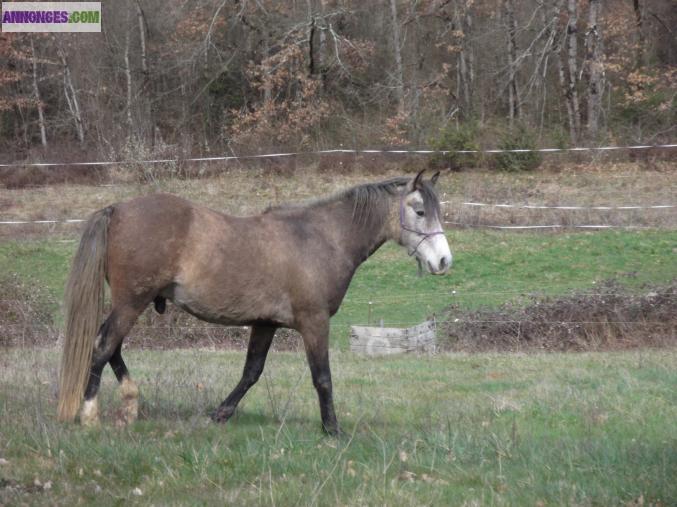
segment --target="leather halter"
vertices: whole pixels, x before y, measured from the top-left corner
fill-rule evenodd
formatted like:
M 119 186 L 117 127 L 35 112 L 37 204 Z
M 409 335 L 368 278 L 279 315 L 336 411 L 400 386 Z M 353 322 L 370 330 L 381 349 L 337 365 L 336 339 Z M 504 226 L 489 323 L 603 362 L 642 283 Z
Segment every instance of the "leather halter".
M 429 232 L 429 233 L 412 229 L 408 227 L 404 224 L 404 199 L 407 194 L 405 193 L 402 197 L 400 201 L 400 208 L 399 212 L 400 220 L 400 226 L 401 230 L 409 232 L 417 235 L 422 237 L 413 250 L 408 256 L 413 256 L 417 251 L 420 245 L 426 240 L 436 235 L 445 233 L 441 230 L 439 231 Z

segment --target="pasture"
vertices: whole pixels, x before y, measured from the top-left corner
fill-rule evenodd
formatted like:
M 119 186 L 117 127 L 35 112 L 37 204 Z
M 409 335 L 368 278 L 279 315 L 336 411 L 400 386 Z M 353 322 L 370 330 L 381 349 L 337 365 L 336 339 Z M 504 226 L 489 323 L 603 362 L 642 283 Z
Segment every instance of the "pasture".
M 528 295 L 557 296 L 579 291 L 591 292 L 604 280 L 616 280 L 629 292 L 649 291 L 647 287 L 677 279 L 677 265 L 674 261 L 674 253 L 677 243 L 677 231 L 611 231 L 550 234 L 471 230 L 467 231 L 448 231 L 447 238 L 454 254 L 454 266 L 449 275 L 443 277 L 417 276 L 415 263 L 398 246 L 387 244 L 359 268 L 340 310 L 332 320 L 331 346 L 347 350 L 349 325 L 383 322 L 387 325 L 411 325 L 433 315 L 439 319 L 450 318 L 443 311 L 453 303 L 464 309 L 498 306 L 505 303 L 525 301 Z M 59 325 L 61 317 L 59 309 L 70 261 L 75 248 L 75 242 L 41 241 L 8 241 L 0 245 L 0 273 L 14 273 L 39 293 L 53 314 L 53 322 Z M 153 321 L 157 326 L 169 325 L 168 318 L 158 317 Z M 204 325 L 190 317 L 188 325 Z
M 677 506 L 677 69 L 675 1 L 528 0 L 404 1 L 307 0 L 303 2 L 138 0 L 59 9 L 60 19 L 33 6 L 4 5 L 0 46 L 0 507 L 17 505 L 524 506 Z M 369 358 L 349 350 L 350 326 L 410 327 L 430 320 L 431 353 Z
M 55 421 L 57 351 L 53 346 L 0 348 L 0 504 L 118 504 L 405 505 L 671 505 L 677 501 L 677 426 L 677 353 L 674 348 L 582 353 L 460 353 L 368 359 L 348 353 L 348 325 L 358 323 L 409 324 L 434 315 L 440 320 L 453 319 L 461 312 L 527 304 L 532 298 L 592 292 L 611 279 L 624 294 L 642 294 L 676 279 L 674 212 L 628 213 L 621 220 L 645 220 L 656 229 L 522 233 L 475 229 L 450 229 L 446 234 L 455 257 L 453 270 L 446 277 L 416 276 L 416 263 L 393 244 L 384 246 L 358 270 L 340 312 L 332 319 L 331 354 L 337 414 L 346 435 L 338 440 L 321 434 L 316 395 L 299 342 L 288 351 L 272 351 L 261 381 L 247 394 L 234 418 L 224 426 L 212 424 L 207 416 L 239 380 L 245 352 L 215 347 L 174 350 L 126 350 L 127 363 L 141 390 L 140 419 L 130 427 L 118 427 L 120 402 L 112 373 L 106 369 L 101 395 L 103 427 L 89 430 Z M 665 175 L 648 176 L 632 172 L 616 180 L 585 174 L 525 176 L 452 175 L 444 184 L 453 219 L 495 221 L 565 219 L 565 215 L 509 215 L 505 210 L 471 215 L 457 204 L 475 197 L 494 202 L 524 199 L 536 188 L 542 201 L 587 204 L 626 201 L 632 184 L 634 202 L 667 200 Z M 65 279 L 75 247 L 75 229 L 60 226 L 47 231 L 29 227 L 5 234 L 0 247 L 0 272 L 29 304 L 38 304 L 45 328 L 55 337 L 62 323 L 61 304 Z M 225 178 L 205 183 L 160 181 L 159 187 L 47 187 L 2 194 L 7 209 L 18 217 L 65 217 L 69 211 L 55 204 L 72 198 L 72 212 L 80 214 L 118 198 L 159 189 L 175 191 L 222 209 L 251 212 L 252 201 L 238 202 L 238 189 L 256 182 L 237 178 L 226 188 Z M 321 193 L 358 181 L 353 177 L 323 180 L 312 175 L 299 186 L 285 177 L 268 180 L 254 202 L 257 210 L 270 199 L 283 201 L 296 194 Z M 141 322 L 159 327 L 145 331 L 160 346 L 172 321 L 144 315 Z M 26 329 L 33 324 L 17 311 L 4 312 L 0 329 Z M 470 181 L 484 181 L 484 195 L 469 195 Z M 586 190 L 592 181 L 607 184 L 596 199 Z M 587 212 L 587 219 L 617 220 L 619 215 Z
M 677 425 L 677 354 L 674 350 L 573 354 L 466 354 L 378 359 L 366 359 L 335 350 L 332 357 L 338 415 L 346 435 L 343 439 L 328 438 L 320 432 L 316 398 L 302 353 L 272 353 L 263 378 L 244 400 L 239 413 L 225 426 L 213 424 L 205 415 L 238 380 L 244 354 L 230 351 L 128 351 L 128 362 L 142 390 L 140 420 L 128 428 L 115 426 L 117 402 L 111 373 L 105 375 L 102 397 L 104 426 L 89 431 L 75 425 L 62 425 L 54 422 L 55 353 L 51 350 L 10 350 L 1 354 L 0 407 L 0 504 L 184 505 L 188 504 L 237 505 L 637 505 L 673 505 L 677 499 Z

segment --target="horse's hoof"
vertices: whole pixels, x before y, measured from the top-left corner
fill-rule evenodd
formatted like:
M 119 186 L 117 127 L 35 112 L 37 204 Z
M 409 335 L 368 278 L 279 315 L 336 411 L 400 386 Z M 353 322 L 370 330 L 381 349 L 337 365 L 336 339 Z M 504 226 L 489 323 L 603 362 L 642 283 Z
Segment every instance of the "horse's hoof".
M 83 405 L 82 410 L 80 414 L 80 421 L 83 427 L 96 427 L 100 425 L 100 421 L 99 416 L 97 399 L 95 398 L 91 400 L 86 400 Z
M 120 390 L 122 401 L 121 413 L 119 419 L 123 425 L 129 425 L 136 421 L 138 415 L 139 391 L 137 385 L 132 380 L 127 377 L 125 377 L 121 383 Z
M 211 417 L 214 422 L 223 424 L 229 420 L 235 412 L 235 408 L 231 407 L 219 407 L 212 415 Z
M 327 426 L 323 424 L 322 426 L 323 432 L 329 436 L 339 438 L 343 437 L 345 435 L 343 431 L 336 425 L 337 426 Z

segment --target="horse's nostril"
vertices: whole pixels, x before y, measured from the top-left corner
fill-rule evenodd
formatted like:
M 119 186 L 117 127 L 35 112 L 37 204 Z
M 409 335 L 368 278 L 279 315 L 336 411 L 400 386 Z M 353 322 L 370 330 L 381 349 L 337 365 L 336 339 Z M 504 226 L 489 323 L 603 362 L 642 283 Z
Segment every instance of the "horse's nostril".
M 447 266 L 447 258 L 445 257 L 440 258 L 439 267 L 440 270 L 444 270 Z

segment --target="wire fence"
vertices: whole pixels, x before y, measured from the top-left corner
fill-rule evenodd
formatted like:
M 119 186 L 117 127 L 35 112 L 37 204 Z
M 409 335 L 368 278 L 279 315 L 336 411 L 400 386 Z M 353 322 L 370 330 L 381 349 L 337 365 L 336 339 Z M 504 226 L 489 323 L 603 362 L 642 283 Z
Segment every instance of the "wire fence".
M 476 154 L 525 153 L 531 152 L 550 153 L 600 152 L 662 150 L 671 150 L 677 147 L 677 143 L 665 143 L 667 144 L 558 148 L 457 150 L 405 149 L 346 149 L 342 148 L 310 151 L 299 151 L 246 155 L 229 155 L 206 157 L 139 159 L 119 160 L 97 160 L 78 162 L 13 162 L 0 164 L 0 168 L 15 169 L 26 167 L 98 167 L 130 164 L 137 165 L 151 165 L 175 163 L 195 163 L 237 160 L 276 159 L 303 156 L 342 154 L 367 155 L 381 154 L 412 155 Z M 448 207 L 458 208 L 508 210 L 555 210 L 559 212 L 639 212 L 668 210 L 668 212 L 677 208 L 677 204 L 669 203 L 618 203 L 584 206 L 576 204 L 565 204 L 497 203 L 468 201 L 458 202 L 446 200 L 441 203 Z M 477 220 L 459 220 L 456 215 L 453 220 L 446 220 L 445 224 L 453 227 L 516 230 L 606 229 L 643 229 L 652 227 L 653 223 L 628 223 L 626 218 L 614 221 L 610 220 L 598 221 L 580 221 L 586 219 L 579 216 L 575 222 L 569 219 L 544 223 L 494 223 Z M 56 227 L 77 225 L 85 221 L 85 217 L 51 217 L 35 219 L 19 217 L 0 217 L 0 226 L 33 226 Z M 125 186 L 120 184 L 98 184 L 94 186 L 107 187 Z
M 537 290 L 486 290 L 470 291 L 448 290 L 432 290 L 409 292 L 404 295 L 400 295 L 384 293 L 366 297 L 352 297 L 348 295 L 343 298 L 343 303 L 358 304 L 379 304 L 410 301 L 414 299 L 437 298 L 448 297 L 453 299 L 474 298 L 490 296 L 509 297 L 522 297 L 537 298 L 560 297 L 572 294 L 582 297 L 621 297 L 636 294 L 644 294 L 652 291 L 630 289 L 618 292 L 606 291 L 595 291 L 579 290 L 573 285 L 585 282 L 579 280 L 567 284 L 550 284 L 551 291 Z M 21 303 L 25 300 L 4 298 L 0 300 L 0 304 L 15 303 Z M 59 305 L 58 301 L 47 297 L 44 302 L 51 305 Z M 662 297 L 677 297 L 677 293 L 661 293 Z M 590 283 L 595 284 L 595 280 Z
M 570 284 L 554 285 L 547 290 L 507 290 L 501 287 L 478 290 L 419 290 L 404 295 L 387 293 L 345 298 L 340 310 L 330 321 L 333 332 L 345 337 L 351 325 L 394 328 L 411 328 L 431 319 L 436 323 L 438 345 L 451 350 L 525 350 L 529 349 L 584 350 L 623 346 L 677 346 L 677 294 L 673 283 L 667 287 L 623 287 L 611 285 L 578 289 Z M 164 315 L 156 315 L 150 306 L 129 333 L 133 346 L 154 348 L 217 347 L 245 347 L 249 334 L 249 326 L 226 326 L 199 321 L 172 305 Z M 60 304 L 52 297 L 47 297 L 37 312 L 26 306 L 27 302 L 18 298 L 0 298 L 0 344 L 24 346 L 56 344 L 64 334 L 58 315 Z M 275 347 L 286 349 L 298 349 L 302 342 L 295 331 L 281 329 Z M 468 299 L 479 299 L 479 305 Z
M 652 205 L 620 205 L 598 206 L 559 205 L 540 205 L 518 204 L 500 204 L 471 202 L 463 202 L 459 204 L 464 206 L 479 207 L 507 208 L 512 209 L 526 209 L 541 210 L 546 209 L 571 211 L 578 210 L 634 210 L 657 209 L 667 209 L 676 208 L 677 206 L 672 204 Z M 446 205 L 453 204 L 451 201 L 441 201 L 440 204 Z
M 619 324 L 626 325 L 665 325 L 666 321 L 635 320 L 637 321 L 621 320 L 548 320 L 510 319 L 478 319 L 456 318 L 448 318 L 446 319 L 435 319 L 435 324 L 456 323 L 512 323 L 516 324 L 532 323 L 556 325 L 588 324 L 611 325 Z M 151 325 L 135 324 L 133 329 L 156 330 L 168 331 L 175 330 L 208 330 L 223 331 L 230 328 L 250 329 L 250 326 L 197 325 Z M 29 328 L 54 330 L 55 326 L 48 324 L 34 323 L 30 324 L 20 323 L 0 324 L 0 329 L 14 329 Z M 384 327 L 407 327 L 420 324 L 423 319 L 414 320 L 392 320 L 384 321 Z M 338 322 L 342 325 L 371 325 L 379 328 L 379 323 L 360 324 L 355 322 Z M 333 319 L 333 324 L 338 324 Z
M 501 203 L 500 204 L 469 202 L 462 202 L 461 205 L 476 208 L 495 208 L 515 210 L 543 210 L 576 211 L 588 210 L 603 211 L 631 211 L 654 210 L 673 210 L 677 208 L 676 204 L 644 205 L 616 205 L 594 206 L 558 205 L 538 205 Z M 463 227 L 474 227 L 504 229 L 508 230 L 515 229 L 564 229 L 568 228 L 599 229 L 617 228 L 626 229 L 643 229 L 651 227 L 638 225 L 588 224 L 548 224 L 526 225 L 508 225 L 475 223 L 444 220 L 445 224 Z M 86 222 L 84 218 L 52 218 L 35 220 L 23 219 L 0 220 L 0 225 L 8 226 L 13 225 L 38 225 L 79 224 Z M 446 206 L 452 205 L 452 201 L 443 201 L 439 204 Z
M 354 298 L 347 295 L 343 300 L 341 311 L 350 305 L 354 312 L 355 306 L 361 306 L 367 313 L 370 308 L 395 305 L 402 303 L 418 304 L 432 300 L 443 300 L 444 307 L 429 314 L 448 314 L 454 302 L 458 300 L 492 296 L 505 302 L 514 302 L 522 298 L 542 301 L 549 298 L 565 298 L 570 295 L 579 298 L 622 298 L 631 296 L 656 297 L 663 299 L 677 299 L 677 293 L 664 291 L 659 294 L 648 290 L 629 289 L 623 292 L 599 291 L 576 291 L 571 285 L 561 286 L 570 290 L 553 292 L 517 290 L 507 291 L 469 291 L 465 292 L 451 291 L 424 291 L 408 293 L 404 295 L 380 294 L 373 297 L 364 297 Z M 165 323 L 153 324 L 136 324 L 134 328 L 166 330 L 170 329 L 195 330 L 221 330 L 225 327 L 248 328 L 248 326 L 225 326 L 217 324 L 206 324 L 188 325 L 169 321 Z M 538 320 L 538 323 L 567 324 L 665 324 L 665 321 L 610 319 L 599 320 Z M 449 317 L 445 319 L 436 319 L 438 323 L 454 322 L 475 323 L 505 323 L 532 322 L 524 319 L 473 319 Z M 18 322 L 9 324 L 0 322 L 0 328 L 16 328 L 37 326 L 47 328 L 53 328 L 54 324 Z M 407 326 L 419 324 L 421 319 L 392 319 L 387 319 L 388 325 Z M 344 316 L 340 310 L 332 320 L 333 324 L 356 324 L 351 316 Z M 0 305 L 23 304 L 23 299 L 0 299 Z M 55 300 L 48 300 L 48 305 L 60 306 Z M 457 311 L 473 311 L 470 309 L 457 309 Z M 377 316 L 373 319 L 378 320 Z
M 483 154 L 520 153 L 528 153 L 532 152 L 545 153 L 608 152 L 625 150 L 636 151 L 677 148 L 677 143 L 667 143 L 669 144 L 584 147 L 556 148 L 512 149 L 445 150 L 417 149 L 332 149 L 308 151 L 301 151 L 245 155 L 229 155 L 205 157 L 142 159 L 70 162 L 22 162 L 0 163 L 0 168 L 43 167 L 66 166 L 89 166 L 93 167 L 132 164 L 145 164 L 143 165 L 206 162 L 265 159 L 320 155 L 343 154 L 365 155 L 378 154 L 413 155 Z

